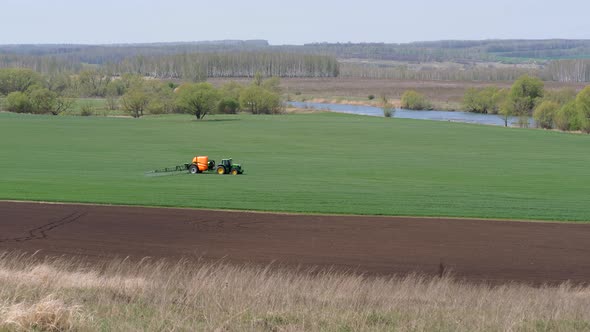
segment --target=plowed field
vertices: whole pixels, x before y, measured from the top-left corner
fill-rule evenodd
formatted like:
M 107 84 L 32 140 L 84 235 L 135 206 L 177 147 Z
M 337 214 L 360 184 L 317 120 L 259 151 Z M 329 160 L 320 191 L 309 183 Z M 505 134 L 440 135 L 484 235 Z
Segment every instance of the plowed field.
M 102 206 L 88 205 L 0 202 L 0 250 L 39 251 L 46 255 L 84 256 L 88 259 L 104 259 L 129 256 L 138 259 L 148 256 L 156 258 L 223 260 L 231 262 L 263 264 L 271 263 L 289 266 L 307 266 L 330 267 L 371 274 L 440 273 L 441 266 L 462 278 L 494 282 L 521 281 L 539 284 L 565 281 L 586 282 L 590 279 L 590 226 L 578 224 L 521 222 L 482 220 L 349 216 L 296 215 L 181 209 Z

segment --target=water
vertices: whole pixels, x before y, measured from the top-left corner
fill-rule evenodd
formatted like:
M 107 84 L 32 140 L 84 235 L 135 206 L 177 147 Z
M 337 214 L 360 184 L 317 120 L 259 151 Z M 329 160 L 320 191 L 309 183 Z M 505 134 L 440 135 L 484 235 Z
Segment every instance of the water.
M 498 115 L 472 113 L 468 112 L 432 111 L 417 111 L 401 109 L 396 109 L 394 113 L 394 118 L 404 118 L 428 120 L 441 121 L 459 122 L 490 125 L 504 126 L 504 119 Z M 288 105 L 299 108 L 309 108 L 344 113 L 383 117 L 383 109 L 371 106 L 363 106 L 340 104 L 317 103 L 309 102 L 288 102 Z M 517 126 L 519 118 L 515 117 L 510 117 L 508 122 L 509 126 Z M 529 126 L 534 126 L 533 120 L 529 117 Z

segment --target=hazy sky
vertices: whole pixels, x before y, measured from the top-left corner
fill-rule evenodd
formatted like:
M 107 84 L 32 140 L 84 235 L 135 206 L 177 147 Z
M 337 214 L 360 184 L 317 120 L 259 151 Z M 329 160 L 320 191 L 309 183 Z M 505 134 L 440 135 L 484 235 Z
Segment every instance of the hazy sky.
M 212 0 L 206 1 L 192 0 L 102 0 L 98 1 L 72 0 L 0 0 L 0 44 L 29 43 L 116 43 L 237 39 L 266 39 L 272 44 L 301 44 L 311 42 L 401 42 L 448 39 L 497 39 L 520 38 L 532 39 L 553 38 L 590 39 L 590 0 L 439 0 L 391 0 L 338 1 L 304 0 L 289 1 L 271 0 Z

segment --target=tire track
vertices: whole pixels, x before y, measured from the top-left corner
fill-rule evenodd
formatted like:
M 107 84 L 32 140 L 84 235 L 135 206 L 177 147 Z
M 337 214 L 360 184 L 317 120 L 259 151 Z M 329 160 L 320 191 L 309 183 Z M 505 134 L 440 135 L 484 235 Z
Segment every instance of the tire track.
M 28 235 L 19 237 L 11 238 L 0 238 L 0 243 L 11 242 L 25 242 L 35 240 L 39 240 L 48 238 L 47 232 L 52 230 L 66 225 L 75 222 L 87 214 L 87 211 L 81 212 L 75 212 L 68 215 L 60 219 L 26 231 Z

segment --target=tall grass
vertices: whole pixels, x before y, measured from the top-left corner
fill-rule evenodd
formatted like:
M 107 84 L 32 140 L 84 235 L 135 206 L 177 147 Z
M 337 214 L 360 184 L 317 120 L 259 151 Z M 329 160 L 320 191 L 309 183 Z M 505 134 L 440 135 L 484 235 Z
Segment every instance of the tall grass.
M 255 266 L 183 261 L 172 263 L 147 259 L 137 262 L 118 260 L 92 265 L 73 259 L 41 259 L 16 253 L 4 253 L 0 259 L 0 330 L 83 330 L 154 331 L 170 330 L 285 331 L 313 330 L 338 331 L 378 331 L 382 330 L 415 331 L 549 331 L 590 329 L 590 289 L 568 285 L 536 288 L 518 284 L 499 286 L 474 285 L 455 281 L 447 275 L 440 278 L 429 278 L 418 276 L 394 277 L 373 277 L 329 271 L 298 270 Z

